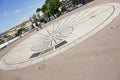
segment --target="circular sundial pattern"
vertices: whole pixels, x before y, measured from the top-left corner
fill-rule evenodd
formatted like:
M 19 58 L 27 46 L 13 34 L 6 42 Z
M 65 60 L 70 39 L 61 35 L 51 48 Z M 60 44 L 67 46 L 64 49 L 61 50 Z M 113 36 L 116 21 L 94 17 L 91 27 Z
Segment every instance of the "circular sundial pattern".
M 33 45 L 31 49 L 32 51 L 37 52 L 41 52 L 52 47 L 53 47 L 61 42 L 72 33 L 73 29 L 72 27 L 65 27 L 59 26 L 61 27 L 57 26 L 60 28 L 56 29 L 58 28 L 55 29 L 53 25 L 53 28 L 50 32 L 47 28 L 46 26 L 45 31 L 48 33 L 46 34 L 41 34 L 42 37 L 44 37 L 39 39 L 38 37 L 39 40 L 35 43 Z
M 73 14 L 54 23 L 37 32 L 33 35 L 28 38 L 22 42 L 20 43 L 6 54 L 2 59 L 0 62 L 0 69 L 7 70 L 11 69 L 15 69 L 25 67 L 39 62 L 47 59 L 64 51 L 71 48 L 72 47 L 86 39 L 94 34 L 103 28 L 112 21 L 115 17 L 119 15 L 120 11 L 120 4 L 118 3 L 108 3 L 110 4 L 106 4 L 98 6 L 93 7 L 83 11 L 79 11 Z

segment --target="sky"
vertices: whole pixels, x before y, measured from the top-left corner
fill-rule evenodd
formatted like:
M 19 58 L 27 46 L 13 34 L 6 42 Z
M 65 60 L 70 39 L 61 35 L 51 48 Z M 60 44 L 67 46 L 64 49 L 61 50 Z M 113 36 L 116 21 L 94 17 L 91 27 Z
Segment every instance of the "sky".
M 0 33 L 2 33 L 8 30 L 16 25 L 18 25 L 18 24 L 32 16 L 33 13 L 34 15 L 36 8 L 37 8 L 42 6 L 44 2 L 44 0 L 0 0 Z

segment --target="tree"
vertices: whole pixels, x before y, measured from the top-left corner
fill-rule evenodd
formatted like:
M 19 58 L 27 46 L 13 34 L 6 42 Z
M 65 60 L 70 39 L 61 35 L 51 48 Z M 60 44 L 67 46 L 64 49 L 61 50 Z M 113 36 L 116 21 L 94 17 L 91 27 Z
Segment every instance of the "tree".
M 61 9 L 62 12 L 66 11 L 66 7 L 65 9 L 64 5 Z
M 6 33 L 4 36 L 3 34 L 3 38 L 7 38 L 8 37 Z
M 59 13 L 58 7 L 59 8 L 60 7 L 60 3 L 59 0 L 50 0 L 49 3 L 49 9 L 51 14 L 53 15 L 57 13 Z
M 44 17 L 40 18 L 37 20 L 40 22 L 44 22 Z
M 44 14 L 45 17 L 48 18 L 50 17 L 48 7 L 47 9 L 47 4 L 44 4 L 41 9 L 41 10 Z
M 44 14 L 45 17 L 49 18 L 49 17 L 54 15 L 55 14 L 59 12 L 58 9 L 60 7 L 60 3 L 59 0 L 46 0 L 45 4 L 43 5 L 41 9 Z
M 9 40 L 10 40 L 11 36 L 7 34 L 6 34 L 4 35 L 3 36 L 3 37 L 5 41 L 5 42 Z
M 32 29 L 34 29 L 35 28 L 33 24 L 31 24 Z
M 0 42 L 4 39 L 0 38 Z
M 0 43 L 1 45 L 4 41 L 1 37 L 0 39 Z
M 37 8 L 36 11 L 36 12 L 40 12 L 41 10 L 41 8 Z
M 21 28 L 17 30 L 16 36 L 18 36 L 22 35 L 23 31 L 24 33 L 26 29 L 25 28 Z
M 45 5 L 44 3 L 41 9 L 44 14 L 47 10 L 48 11 L 46 3 Z
M 44 22 L 46 20 L 50 20 L 50 17 L 56 15 L 54 14 L 59 14 L 61 12 L 58 10 L 60 6 L 60 1 L 58 0 L 46 0 L 42 7 L 41 8 L 37 8 L 36 11 L 36 13 L 40 12 L 41 10 L 44 14 Z M 37 22 L 38 21 L 42 22 L 41 21 L 43 22 L 43 18 L 40 19 L 40 16 L 39 19 L 35 20 L 35 18 L 33 23 Z

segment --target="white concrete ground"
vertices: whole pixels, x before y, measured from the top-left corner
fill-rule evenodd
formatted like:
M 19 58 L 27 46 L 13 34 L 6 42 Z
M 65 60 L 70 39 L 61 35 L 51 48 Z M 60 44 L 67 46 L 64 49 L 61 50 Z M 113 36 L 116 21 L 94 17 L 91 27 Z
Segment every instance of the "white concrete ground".
M 92 7 L 94 8 L 89 8 L 83 11 L 78 12 L 70 16 L 56 22 L 55 23 L 48 26 L 42 30 L 39 31 L 35 34 L 31 36 L 22 42 L 20 43 L 14 48 L 5 55 L 0 62 L 0 69 L 7 70 L 16 69 L 29 66 L 30 65 L 34 64 L 47 59 L 64 51 L 78 44 L 84 40 L 88 38 L 103 28 L 107 25 L 119 15 L 120 11 L 120 4 L 118 3 L 110 3 L 106 4 L 103 4 L 98 6 Z M 35 57 L 34 55 L 35 53 Z

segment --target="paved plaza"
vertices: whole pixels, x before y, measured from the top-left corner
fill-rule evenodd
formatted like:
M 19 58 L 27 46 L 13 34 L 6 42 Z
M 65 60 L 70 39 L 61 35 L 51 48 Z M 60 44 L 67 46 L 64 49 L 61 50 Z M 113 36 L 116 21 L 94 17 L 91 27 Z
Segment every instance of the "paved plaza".
M 38 79 L 45 80 L 67 80 L 65 79 L 74 80 L 81 80 L 79 79 L 86 80 L 118 80 L 120 79 L 119 74 L 120 70 L 118 70 L 120 66 L 119 57 L 120 49 L 119 51 L 120 45 L 119 47 L 120 33 L 120 22 L 119 24 L 120 16 L 120 2 L 119 4 L 117 0 L 116 1 L 112 0 L 111 1 L 107 0 L 104 1 L 96 0 L 84 6 L 80 9 L 78 9 L 72 12 L 68 13 L 69 16 L 64 15 L 59 19 L 53 22 L 52 21 L 50 25 L 45 25 L 45 28 L 36 32 L 28 37 L 21 41 L 16 45 L 8 51 L 3 50 L 0 53 L 6 53 L 1 55 L 0 56 L 0 80 L 40 80 Z M 8 48 L 10 47 L 9 45 Z M 115 63 L 114 61 L 115 58 Z M 12 73 L 14 74 L 9 74 Z M 6 75 L 7 77 L 4 76 Z

